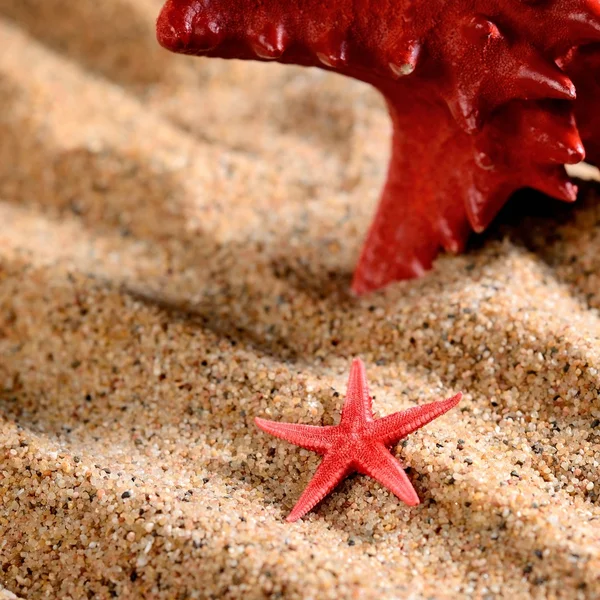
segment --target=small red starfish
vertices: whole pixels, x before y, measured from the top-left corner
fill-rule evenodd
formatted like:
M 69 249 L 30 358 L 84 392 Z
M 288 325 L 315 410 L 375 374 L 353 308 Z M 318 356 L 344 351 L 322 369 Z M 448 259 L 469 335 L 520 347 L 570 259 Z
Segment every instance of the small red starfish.
M 287 518 L 288 523 L 299 519 L 312 509 L 340 483 L 349 473 L 358 472 L 370 476 L 392 491 L 397 497 L 410 506 L 419 505 L 419 498 L 400 464 L 388 450 L 400 440 L 455 407 L 463 395 L 459 393 L 450 399 L 414 407 L 374 421 L 372 411 L 372 399 L 369 395 L 365 368 L 361 359 L 354 359 L 348 382 L 347 396 L 343 409 L 340 425 L 322 427 L 299 424 L 283 423 L 258 418 L 254 419 L 257 426 L 266 432 L 309 450 L 322 454 L 324 458 L 311 481 Z

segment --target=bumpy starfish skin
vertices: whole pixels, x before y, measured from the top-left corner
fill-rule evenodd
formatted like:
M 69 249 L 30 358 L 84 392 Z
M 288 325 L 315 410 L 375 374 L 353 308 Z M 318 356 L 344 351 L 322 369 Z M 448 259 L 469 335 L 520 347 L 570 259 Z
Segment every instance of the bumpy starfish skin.
M 579 49 L 569 54 L 564 63 L 564 67 L 575 83 L 577 88 L 576 117 L 586 149 L 586 161 L 600 167 L 600 44 L 594 44 Z
M 352 364 L 340 425 L 323 427 L 275 422 L 259 418 L 255 419 L 257 426 L 264 431 L 304 448 L 324 455 L 322 462 L 287 519 L 289 523 L 298 520 L 313 508 L 339 484 L 350 473 L 357 472 L 370 476 L 392 491 L 397 497 L 410 506 L 419 505 L 419 498 L 402 467 L 388 449 L 405 437 L 456 406 L 462 397 L 460 393 L 450 399 L 414 407 L 374 421 L 372 411 L 372 400 L 369 394 L 364 365 L 360 359 L 355 359 Z
M 574 49 L 600 39 L 600 0 L 338 0 L 330 2 L 315 0 L 168 0 L 158 20 L 158 40 L 168 49 L 189 54 L 281 62 L 320 67 L 362 80 L 378 88 L 387 99 L 394 127 L 392 154 L 387 183 L 354 277 L 353 288 L 358 294 L 376 289 L 392 281 L 419 276 L 429 268 L 441 248 L 460 253 L 472 228 L 482 232 L 515 189 L 531 186 L 561 200 L 574 201 L 577 190 L 566 177 L 563 165 L 578 163 L 585 155 L 572 112 L 576 86 L 556 63 Z M 581 108 L 592 132 L 598 132 L 597 117 L 591 118 L 598 85 L 593 86 Z M 578 61 L 570 71 L 577 77 L 581 68 Z

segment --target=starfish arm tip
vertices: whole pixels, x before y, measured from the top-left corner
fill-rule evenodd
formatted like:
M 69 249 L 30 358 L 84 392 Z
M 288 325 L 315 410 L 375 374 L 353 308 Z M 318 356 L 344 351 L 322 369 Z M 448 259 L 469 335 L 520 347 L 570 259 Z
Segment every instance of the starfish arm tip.
M 350 288 L 350 294 L 353 298 L 357 299 L 365 295 L 368 291 L 366 287 L 357 277 L 353 277 L 353 279 Z
M 301 497 L 286 518 L 285 521 L 289 523 L 294 523 L 302 518 L 320 502 L 320 500 L 316 502 L 312 501 L 308 502 L 308 503 Z
M 410 507 L 415 507 L 421 504 L 421 501 L 417 493 L 407 476 L 407 481 L 408 485 L 404 486 L 400 495 L 396 489 L 392 492 L 406 505 Z
M 455 406 L 461 401 L 463 397 L 463 393 L 461 392 L 459 392 L 449 399 L 449 402 L 453 404 L 453 406 Z
M 261 417 L 255 417 L 254 422 L 255 420 L 255 425 L 260 429 L 264 431 L 266 430 L 267 425 L 269 422 L 268 420 L 260 418 Z
M 405 504 L 412 507 L 417 506 L 421 504 L 421 502 L 418 496 L 415 491 L 414 497 L 410 498 L 411 499 L 404 500 Z
M 298 521 L 303 515 L 295 515 L 293 510 L 286 518 L 286 522 L 291 523 Z
M 352 361 L 352 367 L 355 368 L 360 368 L 364 366 L 364 364 L 361 358 L 359 357 L 355 357 Z

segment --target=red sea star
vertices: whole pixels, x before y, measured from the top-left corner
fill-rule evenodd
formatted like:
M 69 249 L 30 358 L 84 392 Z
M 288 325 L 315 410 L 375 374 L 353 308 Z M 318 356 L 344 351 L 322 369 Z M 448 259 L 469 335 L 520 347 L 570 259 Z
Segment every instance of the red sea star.
M 311 481 L 287 518 L 288 522 L 296 521 L 312 509 L 350 473 L 357 472 L 370 476 L 392 491 L 397 497 L 410 506 L 419 505 L 419 499 L 401 465 L 388 450 L 405 437 L 456 406 L 462 397 L 461 392 L 450 399 L 414 407 L 374 421 L 372 411 L 372 399 L 369 395 L 365 367 L 360 359 L 354 359 L 348 382 L 347 395 L 339 425 L 323 427 L 277 422 L 256 418 L 255 422 L 259 428 L 266 432 L 309 450 L 322 454 L 324 458 Z
M 600 130 L 597 114 L 598 84 L 588 67 L 598 68 L 598 58 L 581 46 L 600 40 L 600 0 L 331 0 L 168 0 L 157 23 L 158 40 L 164 47 L 181 53 L 316 66 L 367 82 L 381 91 L 388 103 L 394 129 L 392 153 L 387 183 L 354 276 L 353 290 L 361 294 L 396 280 L 419 276 L 429 268 L 441 248 L 454 253 L 462 251 L 470 231 L 483 232 L 514 190 L 529 186 L 561 200 L 575 201 L 577 189 L 565 175 L 563 164 L 576 164 L 585 156 L 572 108 L 576 90 L 568 74 L 583 91 L 576 108 L 593 161 L 599 160 L 595 139 Z M 575 64 L 564 60 L 574 56 Z

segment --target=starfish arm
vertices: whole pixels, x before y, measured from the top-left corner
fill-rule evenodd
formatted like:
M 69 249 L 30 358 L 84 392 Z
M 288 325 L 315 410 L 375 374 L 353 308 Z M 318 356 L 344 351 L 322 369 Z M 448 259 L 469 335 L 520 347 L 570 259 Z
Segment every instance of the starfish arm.
M 294 522 L 302 517 L 311 510 L 333 490 L 351 470 L 349 462 L 343 459 L 336 453 L 332 452 L 324 457 L 315 474 L 307 486 L 291 512 L 286 519 L 289 522 Z
M 446 400 L 430 403 L 420 406 L 413 407 L 405 411 L 398 412 L 377 420 L 370 425 L 369 430 L 372 438 L 382 442 L 386 447 L 396 443 L 401 439 L 432 421 L 456 406 L 462 397 L 461 392 Z
M 351 369 L 348 381 L 346 399 L 342 411 L 341 422 L 365 423 L 372 420 L 372 401 L 369 393 L 366 373 L 364 364 L 361 359 L 355 358 L 352 363 Z
M 326 452 L 331 446 L 332 442 L 332 433 L 336 428 L 332 426 L 323 427 L 299 424 L 276 422 L 256 417 L 255 420 L 256 425 L 263 431 L 272 435 L 309 450 L 322 454 Z
M 600 167 L 600 112 L 598 108 L 598 98 L 600 98 L 600 45 L 596 44 L 579 49 L 576 53 L 571 55 L 571 59 L 566 66 L 567 72 L 572 76 L 577 87 L 577 96 L 576 109 L 577 123 L 581 132 L 586 151 L 586 162 Z M 598 21 L 598 28 L 600 31 L 600 15 Z
M 383 444 L 377 444 L 370 447 L 361 454 L 360 460 L 357 464 L 357 470 L 361 473 L 370 476 L 392 492 L 401 500 L 406 504 L 410 506 L 417 506 L 420 502 L 419 497 L 398 460 L 396 460 Z
M 472 142 L 470 137 L 457 133 L 457 126 L 446 107 L 424 101 L 421 97 L 407 98 L 394 91 L 388 93 L 388 105 L 393 125 L 392 148 L 387 180 L 374 218 L 365 241 L 353 279 L 352 288 L 355 293 L 361 295 L 385 286 L 395 281 L 419 277 L 432 267 L 433 262 L 442 247 L 454 253 L 462 252 L 471 229 L 460 200 L 470 180 L 467 166 Z M 454 141 L 451 152 L 447 142 L 432 148 L 429 141 L 436 138 Z

